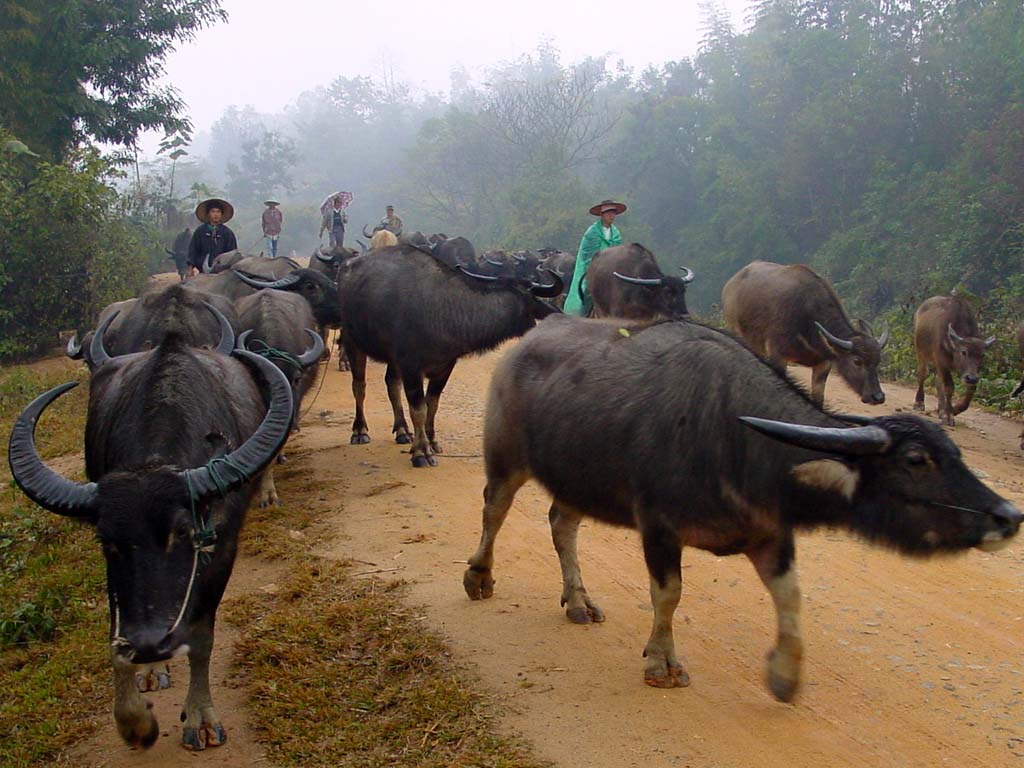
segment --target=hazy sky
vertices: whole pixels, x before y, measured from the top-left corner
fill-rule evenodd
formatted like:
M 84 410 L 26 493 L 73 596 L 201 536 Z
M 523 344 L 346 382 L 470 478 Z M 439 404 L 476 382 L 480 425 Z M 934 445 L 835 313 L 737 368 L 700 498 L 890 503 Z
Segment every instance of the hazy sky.
M 180 90 L 197 131 L 208 128 L 228 105 L 252 105 L 260 112 L 278 112 L 304 90 L 327 84 L 338 76 L 381 75 L 386 69 L 422 90 L 447 91 L 451 67 L 462 63 L 477 80 L 486 66 L 533 50 L 542 39 L 551 41 L 569 63 L 591 55 L 609 54 L 612 63 L 620 58 L 640 71 L 644 66 L 694 55 L 702 33 L 698 0 L 638 0 L 575 2 L 560 0 L 520 0 L 502 3 L 459 0 L 372 2 L 330 2 L 326 0 L 222 0 L 229 22 L 202 31 L 193 43 L 181 47 L 168 57 L 166 81 Z M 719 0 L 731 12 L 737 29 L 741 29 L 748 0 Z M 143 144 L 155 148 L 155 140 Z

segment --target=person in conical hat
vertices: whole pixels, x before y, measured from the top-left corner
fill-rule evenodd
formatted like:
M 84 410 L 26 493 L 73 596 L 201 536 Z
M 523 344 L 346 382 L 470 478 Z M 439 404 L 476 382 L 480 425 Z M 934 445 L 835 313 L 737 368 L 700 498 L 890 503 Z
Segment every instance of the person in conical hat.
M 628 208 L 625 204 L 611 200 L 605 200 L 589 209 L 590 214 L 600 217 L 586 231 L 582 238 L 577 255 L 573 277 L 563 308 L 564 313 L 585 317 L 591 313 L 592 303 L 586 284 L 585 275 L 593 258 L 599 251 L 622 243 L 621 234 L 613 222 L 615 218 Z
M 234 215 L 233 205 L 217 197 L 202 201 L 197 207 L 195 213 L 201 224 L 194 232 L 189 247 L 188 263 L 190 267 L 190 276 L 202 271 L 204 262 L 208 258 L 211 264 L 220 254 L 237 250 L 237 242 L 234 232 L 225 225 Z
M 264 238 L 266 239 L 267 251 L 270 258 L 276 258 L 277 254 L 278 239 L 282 230 L 283 214 L 279 208 L 279 202 L 273 199 L 265 201 L 266 208 L 262 214 L 261 221 Z

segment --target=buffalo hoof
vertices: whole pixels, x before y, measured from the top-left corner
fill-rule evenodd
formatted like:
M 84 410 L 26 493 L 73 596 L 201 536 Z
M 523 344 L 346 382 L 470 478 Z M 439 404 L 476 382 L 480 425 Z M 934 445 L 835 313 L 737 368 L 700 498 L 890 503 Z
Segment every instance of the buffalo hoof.
M 118 732 L 122 738 L 129 746 L 147 749 L 155 743 L 159 735 L 159 727 L 156 719 L 152 713 L 152 702 L 146 702 L 146 706 L 141 717 L 135 718 L 129 721 L 117 720 L 117 726 Z
M 915 401 L 913 405 L 913 410 L 921 412 L 925 412 L 925 406 L 923 401 L 919 402 Z
M 570 608 L 566 610 L 566 614 L 570 621 L 575 624 L 602 623 L 605 621 L 605 615 L 602 609 L 587 598 L 585 607 Z
M 227 738 L 224 728 L 219 724 L 212 725 L 204 723 L 197 728 L 191 727 L 183 727 L 182 741 L 184 748 L 193 751 L 201 751 L 209 747 L 221 746 L 226 742 Z
M 258 503 L 258 507 L 262 509 L 279 505 L 280 500 L 275 488 L 270 490 L 261 494 Z
M 149 667 L 145 673 L 138 673 L 135 677 L 136 686 L 139 691 L 144 693 L 159 690 L 163 690 L 171 687 L 171 681 L 169 669 L 165 664 L 163 669 L 159 670 L 154 667 Z
M 681 664 L 677 662 L 654 669 L 650 668 L 645 669 L 644 682 L 651 687 L 662 688 L 689 687 L 690 683 L 690 677 Z
M 469 568 L 464 572 L 463 583 L 464 589 L 471 600 L 490 599 L 493 595 L 494 581 L 489 571 L 485 572 Z
M 395 442 L 398 444 L 412 444 L 412 436 L 407 432 L 396 432 Z
M 353 433 L 349 442 L 354 445 L 358 445 L 369 444 L 371 441 L 369 434 L 365 433 Z
M 443 451 L 439 443 L 433 440 L 429 440 L 429 444 L 433 453 L 442 455 Z
M 346 357 L 343 355 L 339 357 L 338 364 L 338 370 L 342 372 L 346 372 L 350 371 L 350 366 L 349 362 Z
M 778 700 L 787 703 L 793 700 L 800 686 L 800 661 L 801 651 L 797 651 L 797 656 L 780 653 L 778 649 L 774 649 L 768 654 L 767 675 L 767 684 L 774 697 Z
M 436 467 L 437 465 L 437 461 L 432 455 L 414 455 L 411 460 L 413 467 L 417 468 Z

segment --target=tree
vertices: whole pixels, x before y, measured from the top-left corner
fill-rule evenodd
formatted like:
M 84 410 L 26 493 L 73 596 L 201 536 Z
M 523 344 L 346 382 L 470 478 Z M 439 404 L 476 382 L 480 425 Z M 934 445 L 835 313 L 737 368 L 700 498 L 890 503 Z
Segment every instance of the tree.
M 0 70 L 0 124 L 52 163 L 65 158 L 74 147 L 89 139 L 130 149 L 141 131 L 158 128 L 171 132 L 190 128 L 189 120 L 181 115 L 184 106 L 176 90 L 156 84 L 164 71 L 164 60 L 177 43 L 191 40 L 199 29 L 227 18 L 218 0 L 5 0 L 0 3 L 0 49 L 3 53 L 3 66 Z
M 291 169 L 297 161 L 298 155 L 294 141 L 274 131 L 266 131 L 258 138 L 246 140 L 242 145 L 242 154 L 238 163 L 229 163 L 227 168 L 228 182 L 228 193 L 241 205 L 251 205 L 274 194 L 278 190 L 289 190 L 293 189 Z

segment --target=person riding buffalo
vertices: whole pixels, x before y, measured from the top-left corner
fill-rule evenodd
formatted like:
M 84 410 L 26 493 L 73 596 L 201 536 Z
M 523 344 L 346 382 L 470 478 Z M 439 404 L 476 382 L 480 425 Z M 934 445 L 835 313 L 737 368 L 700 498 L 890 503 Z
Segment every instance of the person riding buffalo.
M 625 204 L 609 200 L 605 200 L 589 209 L 590 214 L 601 217 L 587 229 L 582 238 L 577 254 L 572 282 L 564 303 L 563 311 L 569 315 L 586 316 L 591 313 L 592 301 L 587 289 L 585 277 L 592 259 L 599 251 L 622 243 L 621 233 L 613 223 L 616 216 L 622 214 L 628 208 Z
M 194 214 L 202 223 L 194 232 L 189 247 L 188 260 L 191 276 L 202 271 L 204 261 L 208 257 L 211 264 L 220 254 L 237 250 L 237 240 L 232 230 L 225 225 L 233 216 L 234 210 L 231 204 L 221 199 L 212 198 L 199 203 Z

